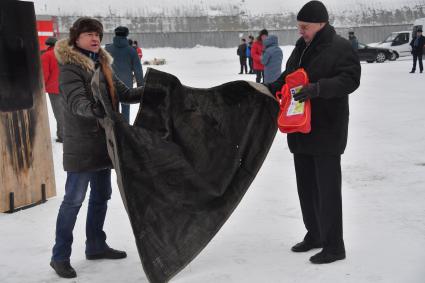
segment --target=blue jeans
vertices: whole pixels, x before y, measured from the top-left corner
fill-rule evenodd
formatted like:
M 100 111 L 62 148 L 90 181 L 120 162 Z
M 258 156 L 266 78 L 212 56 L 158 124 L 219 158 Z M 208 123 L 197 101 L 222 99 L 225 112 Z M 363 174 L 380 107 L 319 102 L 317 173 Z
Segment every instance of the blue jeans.
M 59 210 L 56 226 L 56 238 L 53 250 L 52 260 L 59 261 L 69 261 L 71 255 L 73 238 L 73 231 L 78 214 L 84 200 L 89 182 L 91 188 L 90 193 L 86 223 L 86 254 L 91 255 L 102 253 L 108 247 L 106 243 L 106 235 L 103 229 L 107 208 L 107 203 L 111 196 L 112 189 L 111 186 L 111 169 L 107 169 L 93 172 L 67 172 L 67 178 L 65 188 L 65 196 Z
M 128 104 L 122 104 L 121 102 L 121 112 L 127 122 L 129 123 L 130 117 L 130 105 Z

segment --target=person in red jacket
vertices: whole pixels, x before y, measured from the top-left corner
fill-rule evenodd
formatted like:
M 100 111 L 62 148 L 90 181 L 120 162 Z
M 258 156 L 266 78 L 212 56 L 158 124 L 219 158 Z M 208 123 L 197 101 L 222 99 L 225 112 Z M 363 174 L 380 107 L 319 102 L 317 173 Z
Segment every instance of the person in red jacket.
M 264 80 L 264 66 L 261 61 L 261 55 L 262 57 L 264 47 L 263 46 L 263 40 L 267 39 L 268 33 L 269 32 L 265 29 L 262 30 L 261 30 L 257 39 L 253 44 L 251 50 L 251 54 L 253 61 L 253 65 L 254 71 L 257 75 L 256 80 L 257 83 L 261 83 L 262 80 Z
M 138 41 L 133 41 L 133 46 L 136 50 L 140 60 L 141 58 L 142 60 L 143 54 L 142 50 L 138 45 Z
M 56 58 L 54 52 L 54 47 L 56 43 L 57 39 L 53 37 L 49 37 L 45 43 L 49 48 L 42 54 L 41 58 L 43 70 L 44 81 L 45 87 L 45 91 L 48 93 L 52 108 L 56 121 L 57 125 L 57 129 L 56 133 L 57 137 L 56 142 L 63 142 L 63 106 L 62 99 L 60 95 L 59 86 L 59 66 Z

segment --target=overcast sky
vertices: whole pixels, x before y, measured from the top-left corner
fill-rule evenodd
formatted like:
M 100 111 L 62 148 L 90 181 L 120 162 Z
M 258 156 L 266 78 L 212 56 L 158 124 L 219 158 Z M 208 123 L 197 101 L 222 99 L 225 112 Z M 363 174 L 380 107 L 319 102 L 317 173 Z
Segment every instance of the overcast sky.
M 230 7 L 236 5 L 240 5 L 244 2 L 243 7 L 251 14 L 273 13 L 284 11 L 297 11 L 308 1 L 302 0 L 298 1 L 290 0 L 212 0 L 65 0 L 32 0 L 35 4 L 37 14 L 49 14 L 53 15 L 68 14 L 86 15 L 90 16 L 95 15 L 107 15 L 111 13 L 122 14 L 128 13 L 132 14 L 151 12 L 160 12 L 164 10 L 169 12 L 177 7 L 184 7 L 196 5 L 211 10 L 209 7 L 216 5 Z M 360 10 L 365 7 L 393 9 L 400 8 L 406 5 L 412 7 L 417 4 L 421 5 L 425 5 L 425 0 L 342 0 L 322 0 L 328 7 L 330 11 L 353 10 Z

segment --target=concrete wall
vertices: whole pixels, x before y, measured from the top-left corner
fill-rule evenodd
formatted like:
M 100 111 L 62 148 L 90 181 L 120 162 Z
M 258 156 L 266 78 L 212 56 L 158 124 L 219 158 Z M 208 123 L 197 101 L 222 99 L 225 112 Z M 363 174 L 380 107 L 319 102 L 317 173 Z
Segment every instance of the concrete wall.
M 270 15 L 262 17 L 228 16 L 208 17 L 175 17 L 161 18 L 157 17 L 145 18 L 138 18 L 110 17 L 100 18 L 104 26 L 105 31 L 103 44 L 112 42 L 113 32 L 114 28 L 120 25 L 128 26 L 131 32 L 129 37 L 133 39 L 138 40 L 142 47 L 149 48 L 163 47 L 186 48 L 190 48 L 197 45 L 221 47 L 222 48 L 234 47 L 238 45 L 240 40 L 240 36 L 246 37 L 250 34 L 257 35 L 259 30 L 265 27 L 272 33 L 278 36 L 281 45 L 290 45 L 295 43 L 299 36 L 297 31 L 294 27 L 295 17 L 283 17 L 276 15 Z M 403 25 L 369 26 L 364 26 L 353 28 L 360 42 L 369 43 L 382 41 L 389 33 L 396 31 L 411 30 L 411 25 L 405 24 Z M 78 17 L 70 16 L 57 17 L 61 37 L 67 36 L 69 28 Z M 337 28 L 337 32 L 347 38 L 348 28 Z
M 197 45 L 212 46 L 223 48 L 228 48 L 238 46 L 240 36 L 246 37 L 250 34 L 257 34 L 259 31 L 210 31 L 208 32 L 183 32 L 161 33 L 132 33 L 129 37 L 133 39 L 138 40 L 140 45 L 145 48 L 169 47 L 180 48 L 191 48 Z M 389 33 L 397 31 L 411 30 L 412 25 L 398 25 L 394 26 L 384 26 L 362 27 L 354 28 L 355 33 L 361 43 L 369 43 L 382 41 Z M 293 45 L 299 37 L 297 29 L 289 29 L 287 30 L 274 30 L 269 32 L 279 37 L 280 45 Z M 112 42 L 113 33 L 104 33 L 103 45 Z M 347 37 L 349 28 L 337 28 L 337 32 L 342 36 Z M 63 33 L 62 37 L 67 35 Z

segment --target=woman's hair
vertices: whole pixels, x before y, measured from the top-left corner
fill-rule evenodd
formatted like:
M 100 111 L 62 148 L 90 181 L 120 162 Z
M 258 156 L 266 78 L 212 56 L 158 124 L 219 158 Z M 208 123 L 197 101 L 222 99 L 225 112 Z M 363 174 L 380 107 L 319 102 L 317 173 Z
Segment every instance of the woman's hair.
M 258 36 L 257 39 L 258 41 L 262 41 L 261 37 L 263 36 L 261 35 L 267 35 L 268 37 L 268 31 L 265 29 L 264 29 L 260 31 Z
M 70 29 L 69 44 L 75 46 L 77 40 L 81 33 L 88 32 L 96 32 L 100 35 L 100 40 L 102 40 L 103 36 L 103 26 L 100 21 L 96 19 L 87 17 L 82 17 L 75 21 Z

